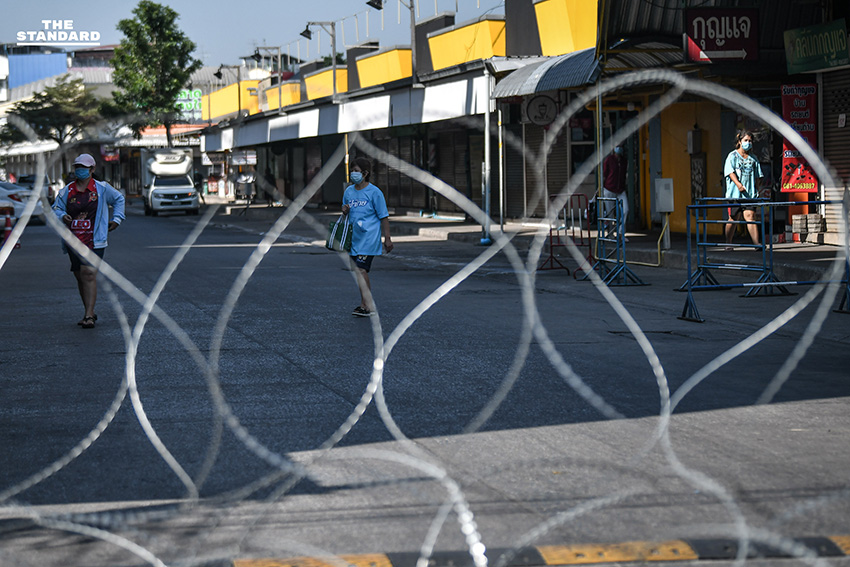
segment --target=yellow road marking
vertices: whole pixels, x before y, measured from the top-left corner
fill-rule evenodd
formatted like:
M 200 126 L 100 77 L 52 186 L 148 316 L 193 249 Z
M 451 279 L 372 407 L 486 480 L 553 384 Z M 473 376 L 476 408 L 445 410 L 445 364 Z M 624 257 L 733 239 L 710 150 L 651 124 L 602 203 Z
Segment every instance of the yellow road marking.
M 697 555 L 691 547 L 683 541 L 674 540 L 660 543 L 646 542 L 627 542 L 619 544 L 601 545 L 540 546 L 536 547 L 548 565 L 574 565 L 626 561 L 666 561 L 699 559 Z
M 845 555 L 850 555 L 850 536 L 831 536 L 827 539 L 829 539 L 839 547 Z

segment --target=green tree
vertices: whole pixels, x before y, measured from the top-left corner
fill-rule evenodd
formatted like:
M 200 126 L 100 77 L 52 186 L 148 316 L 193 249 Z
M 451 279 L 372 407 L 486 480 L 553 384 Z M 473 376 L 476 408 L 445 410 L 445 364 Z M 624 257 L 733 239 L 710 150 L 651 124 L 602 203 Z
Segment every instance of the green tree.
M 114 103 L 129 116 L 128 122 L 136 137 L 147 126 L 164 125 L 166 130 L 168 145 L 172 146 L 171 126 L 179 119 L 179 111 L 176 105 L 178 93 L 187 86 L 192 73 L 201 67 L 201 62 L 192 56 L 196 46 L 175 24 L 179 16 L 172 8 L 147 0 L 141 0 L 133 12 L 135 19 L 122 19 L 116 26 L 124 35 L 111 63 L 114 68 L 113 81 L 120 91 L 113 92 Z
M 16 103 L 8 113 L 21 119 L 31 127 L 40 140 L 53 140 L 59 144 L 62 155 L 62 163 L 63 171 L 67 171 L 67 166 L 64 147 L 100 121 L 100 107 L 102 100 L 86 88 L 81 78 L 72 78 L 67 74 L 58 78 L 55 84 L 46 88 L 29 99 Z M 9 120 L 0 131 L 0 141 L 7 143 L 15 143 L 27 140 L 27 136 Z

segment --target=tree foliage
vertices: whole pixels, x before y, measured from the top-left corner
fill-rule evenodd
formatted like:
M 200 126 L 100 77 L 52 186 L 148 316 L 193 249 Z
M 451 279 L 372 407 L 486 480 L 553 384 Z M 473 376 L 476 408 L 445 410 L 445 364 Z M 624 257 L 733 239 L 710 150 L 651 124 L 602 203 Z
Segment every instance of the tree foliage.
M 113 82 L 120 90 L 113 93 L 115 103 L 128 117 L 128 123 L 137 137 L 146 126 L 165 125 L 169 147 L 172 143 L 170 127 L 180 117 L 176 102 L 179 92 L 188 85 L 192 73 L 201 67 L 201 62 L 192 56 L 196 46 L 177 26 L 178 14 L 172 8 L 147 0 L 141 0 L 133 12 L 135 19 L 122 19 L 116 26 L 124 35 L 111 63 L 114 68 Z
M 31 126 L 39 140 L 54 140 L 61 147 L 76 139 L 87 129 L 100 121 L 100 107 L 103 101 L 86 88 L 82 79 L 65 74 L 58 78 L 55 84 L 46 88 L 29 99 L 16 103 L 8 113 L 22 120 Z M 23 142 L 29 138 L 9 120 L 0 131 L 0 141 L 8 143 Z

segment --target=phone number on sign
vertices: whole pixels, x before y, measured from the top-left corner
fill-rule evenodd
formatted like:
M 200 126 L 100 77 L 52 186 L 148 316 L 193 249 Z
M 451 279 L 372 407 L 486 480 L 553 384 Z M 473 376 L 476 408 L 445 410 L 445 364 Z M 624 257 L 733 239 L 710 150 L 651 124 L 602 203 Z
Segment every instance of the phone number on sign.
M 799 190 L 816 189 L 816 183 L 784 183 L 783 186 L 783 190 Z

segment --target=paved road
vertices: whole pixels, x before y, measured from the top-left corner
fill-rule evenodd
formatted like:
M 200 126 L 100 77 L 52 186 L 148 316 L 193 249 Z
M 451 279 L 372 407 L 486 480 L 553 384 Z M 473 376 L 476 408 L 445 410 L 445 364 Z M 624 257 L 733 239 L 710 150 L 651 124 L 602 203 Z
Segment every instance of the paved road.
M 848 534 L 848 316 L 831 312 L 803 358 L 769 404 L 757 404 L 804 335 L 818 302 L 762 340 L 758 330 L 806 296 L 741 299 L 735 290 L 699 294 L 705 324 L 679 320 L 685 295 L 672 291 L 686 279 L 684 271 L 634 267 L 647 286 L 610 288 L 648 340 L 643 345 L 597 289 L 557 271 L 539 272 L 533 295 L 545 330 L 530 347 L 514 384 L 481 427 L 468 431 L 502 389 L 523 344 L 523 294 L 510 262 L 500 255 L 437 302 L 396 341 L 383 369 L 384 417 L 373 402 L 359 416 L 358 405 L 370 391 L 376 336 L 388 339 L 415 307 L 484 249 L 470 244 L 398 236 L 394 254 L 375 261 L 372 282 L 382 317 L 366 321 L 349 315 L 359 298 L 351 276 L 300 220 L 271 247 L 240 294 L 224 333 L 217 365 L 221 391 L 233 415 L 220 438 L 206 376 L 178 338 L 158 319 L 147 322 L 131 367 L 138 397 L 122 397 L 129 352 L 119 321 L 123 313 L 134 326 L 142 308 L 127 292 L 148 294 L 198 220 L 190 216 L 143 217 L 134 207 L 127 222 L 111 236 L 106 259 L 133 287 L 116 291 L 118 313 L 102 280 L 96 330 L 76 327 L 82 311 L 66 261 L 48 227 L 28 227 L 22 246 L 0 271 L 3 315 L 0 319 L 0 492 L 0 565 L 138 565 L 157 557 L 167 564 L 330 553 L 418 552 L 449 496 L 461 497 L 434 540 L 437 550 L 462 550 L 479 538 L 487 548 L 738 536 L 746 526 L 757 539 Z M 228 293 L 271 223 L 219 216 L 207 227 L 164 288 L 157 304 L 207 358 Z M 720 355 L 740 347 L 743 352 L 696 383 L 676 405 L 665 444 L 653 443 L 666 390 L 675 392 Z M 117 415 L 80 456 L 26 490 L 12 490 L 77 447 L 119 400 Z M 294 463 L 309 475 L 282 494 L 280 478 L 267 486 L 253 484 Z M 476 524 L 458 524 L 467 505 Z M 345 431 L 332 452 L 320 448 Z M 199 479 L 211 455 L 216 456 L 208 475 Z M 201 498 L 187 500 L 187 483 Z M 658 375 L 647 359 L 660 360 Z

